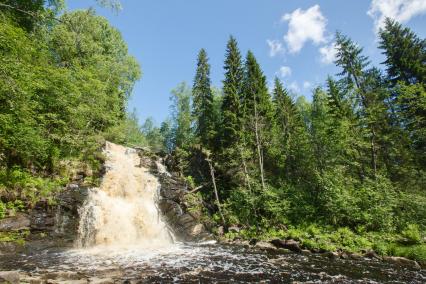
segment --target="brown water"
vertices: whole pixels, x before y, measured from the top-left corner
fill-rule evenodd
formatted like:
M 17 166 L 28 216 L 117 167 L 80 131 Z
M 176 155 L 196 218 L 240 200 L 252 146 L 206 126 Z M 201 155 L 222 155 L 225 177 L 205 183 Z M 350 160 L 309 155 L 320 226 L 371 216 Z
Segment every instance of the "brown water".
M 106 246 L 111 247 L 141 246 L 150 247 L 166 247 L 172 244 L 171 236 L 159 215 L 156 205 L 157 192 L 160 186 L 158 180 L 151 174 L 148 169 L 140 166 L 140 158 L 136 150 L 107 142 L 104 153 L 106 154 L 106 172 L 102 180 L 101 186 L 90 190 L 88 198 L 80 210 L 80 221 L 77 244 L 78 247 Z

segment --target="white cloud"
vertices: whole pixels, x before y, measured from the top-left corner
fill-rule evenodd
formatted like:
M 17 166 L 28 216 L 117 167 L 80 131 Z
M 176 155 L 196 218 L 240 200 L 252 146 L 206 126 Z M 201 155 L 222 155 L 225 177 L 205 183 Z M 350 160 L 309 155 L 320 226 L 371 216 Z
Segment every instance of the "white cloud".
M 408 21 L 414 16 L 426 13 L 426 0 L 372 0 L 370 7 L 367 14 L 374 19 L 375 31 L 377 33 L 382 26 L 383 28 L 384 21 L 386 17 L 389 17 L 403 23 Z
M 300 88 L 297 82 L 295 81 L 294 81 L 288 85 L 288 88 L 292 91 L 296 93 L 299 93 L 300 92 Z
M 277 40 L 267 40 L 267 44 L 268 44 L 270 50 L 269 55 L 272 57 L 276 56 L 276 55 L 284 52 L 284 48 L 281 42 Z
M 333 43 L 324 46 L 320 48 L 319 49 L 319 50 L 321 57 L 320 59 L 322 63 L 327 64 L 331 64 L 335 61 L 337 53 L 336 44 L 334 41 Z
M 307 81 L 304 81 L 303 86 L 304 89 L 310 89 L 312 86 L 311 82 Z
M 322 14 L 319 5 L 315 5 L 306 10 L 298 9 L 289 14 L 282 15 L 282 21 L 287 21 L 289 26 L 287 34 L 284 37 L 285 42 L 287 43 L 288 47 L 290 53 L 295 53 L 299 52 L 307 41 L 311 40 L 313 43 L 318 44 L 326 42 L 325 35 L 326 26 L 327 20 Z
M 290 76 L 292 73 L 292 71 L 290 67 L 288 66 L 281 66 L 279 70 L 279 72 L 280 76 L 284 78 L 285 77 Z

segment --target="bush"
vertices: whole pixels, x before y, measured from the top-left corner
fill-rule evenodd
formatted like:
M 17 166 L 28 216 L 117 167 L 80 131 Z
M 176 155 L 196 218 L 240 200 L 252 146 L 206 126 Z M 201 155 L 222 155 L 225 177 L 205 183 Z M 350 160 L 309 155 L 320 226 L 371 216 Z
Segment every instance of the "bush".
M 403 230 L 401 234 L 403 238 L 402 242 L 407 244 L 411 244 L 412 245 L 421 243 L 421 234 L 418 225 L 414 224 L 410 224 L 405 228 L 407 229 Z

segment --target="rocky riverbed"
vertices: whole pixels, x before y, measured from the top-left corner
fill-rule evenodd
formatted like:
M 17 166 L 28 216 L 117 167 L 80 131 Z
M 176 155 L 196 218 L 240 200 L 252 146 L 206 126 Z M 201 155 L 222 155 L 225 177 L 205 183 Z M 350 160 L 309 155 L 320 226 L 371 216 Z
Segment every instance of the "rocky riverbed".
M 331 258 L 327 255 L 298 253 L 268 249 L 263 245 L 251 246 L 208 243 L 177 243 L 169 248 L 154 250 L 135 247 L 82 250 L 65 250 L 55 249 L 36 251 L 26 254 L 18 254 L 3 256 L 0 261 L 0 278 L 15 283 L 154 283 L 244 283 L 248 282 L 281 283 L 426 283 L 426 271 L 412 266 L 388 263 L 372 258 Z

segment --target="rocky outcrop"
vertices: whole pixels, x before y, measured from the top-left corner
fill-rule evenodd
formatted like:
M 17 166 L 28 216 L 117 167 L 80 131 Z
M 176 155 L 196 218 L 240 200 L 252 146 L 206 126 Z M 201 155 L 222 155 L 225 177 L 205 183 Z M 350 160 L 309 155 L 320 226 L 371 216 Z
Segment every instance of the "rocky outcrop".
M 28 230 L 30 227 L 31 221 L 28 215 L 28 214 L 21 213 L 17 213 L 15 216 L 13 216 L 0 220 L 0 232 L 13 231 Z
M 78 226 L 79 220 L 78 209 L 83 203 L 87 195 L 87 187 L 81 186 L 78 181 L 71 183 L 58 194 L 53 205 L 46 200 L 41 200 L 35 204 L 33 208 L 24 213 L 19 212 L 12 216 L 0 220 L 0 232 L 10 233 L 13 234 L 17 232 L 30 232 L 30 234 L 25 234 L 25 242 L 14 242 L 13 240 L 6 242 L 0 242 L 0 254 L 12 253 L 28 249 L 33 250 L 42 249 L 48 247 L 63 247 L 72 246 L 77 235 Z
M 164 220 L 178 241 L 197 241 L 201 240 L 212 239 L 212 237 L 208 232 L 200 220 L 201 212 L 194 211 L 190 211 L 188 205 L 185 200 L 185 195 L 188 194 L 188 187 L 185 181 L 176 174 L 168 172 L 165 164 L 162 158 L 143 148 L 139 148 L 138 151 L 141 158 L 141 166 L 151 169 L 151 173 L 157 177 L 161 186 L 160 186 L 158 194 L 158 208 Z
M 143 150 L 139 150 L 141 158 L 141 165 L 150 168 L 152 173 L 157 177 L 161 185 L 159 190 L 158 199 L 158 207 L 164 220 L 178 241 L 197 241 L 211 239 L 213 238 L 208 232 L 200 220 L 201 212 L 194 211 L 190 211 L 188 205 L 185 201 L 185 195 L 188 194 L 188 188 L 186 182 L 181 178 L 174 174 L 168 173 L 162 162 L 162 159 Z

